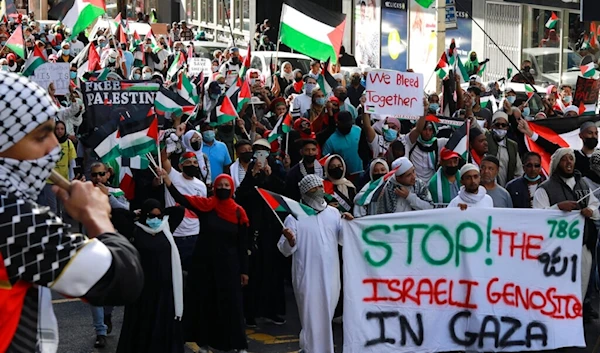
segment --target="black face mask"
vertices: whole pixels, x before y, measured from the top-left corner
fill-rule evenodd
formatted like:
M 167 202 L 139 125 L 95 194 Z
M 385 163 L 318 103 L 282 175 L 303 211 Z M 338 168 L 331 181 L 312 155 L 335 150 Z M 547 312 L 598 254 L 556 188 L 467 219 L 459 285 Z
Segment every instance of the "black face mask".
M 312 132 L 310 128 L 305 128 L 307 129 L 303 129 L 302 132 L 305 134 L 310 135 L 311 133 Z
M 307 164 L 313 163 L 316 159 L 316 156 L 314 155 L 306 155 L 308 156 L 303 156 L 303 161 Z
M 352 128 L 352 126 L 338 126 L 338 130 L 342 135 L 346 135 L 349 134 Z
M 384 174 L 373 174 L 373 181 L 374 181 L 378 180 L 384 176 L 386 175 Z
M 233 130 L 233 125 L 224 125 L 219 128 L 220 130 L 221 131 L 225 133 L 231 133 Z
M 230 189 L 226 189 L 220 188 L 221 189 L 216 189 L 215 194 L 216 197 L 221 200 L 225 200 L 229 198 L 230 198 L 231 191 Z
M 302 77 L 295 77 L 294 80 L 296 82 L 301 82 L 302 81 Z
M 353 77 L 351 81 L 353 85 L 354 84 L 359 84 L 361 79 L 359 78 L 361 77 Z
M 232 63 L 236 65 L 240 63 L 240 61 L 238 57 L 232 57 L 231 59 Z
M 195 142 L 191 142 L 191 147 L 196 151 L 198 151 L 199 150 L 201 146 L 200 141 L 193 141 Z
M 589 149 L 595 149 L 598 144 L 598 138 L 592 137 L 590 138 L 585 138 L 583 141 L 584 146 Z
M 182 169 L 185 174 L 190 177 L 199 177 L 200 175 L 200 170 L 198 166 L 190 165 L 186 166 L 182 166 L 184 167 Z
M 253 153 L 254 152 L 244 152 L 240 154 L 239 153 L 239 158 L 241 162 L 248 163 L 252 159 Z
M 343 103 L 346 99 L 347 98 L 347 94 L 339 94 L 337 97 L 342 104 L 343 104 Z
M 471 55 L 470 60 L 473 61 L 477 60 L 477 57 L 476 56 L 472 56 Z
M 328 175 L 332 178 L 338 180 L 336 179 L 341 179 L 343 175 L 343 169 L 340 167 L 332 169 L 328 169 Z
M 443 170 L 446 175 L 453 176 L 458 172 L 458 166 L 445 166 L 444 165 Z

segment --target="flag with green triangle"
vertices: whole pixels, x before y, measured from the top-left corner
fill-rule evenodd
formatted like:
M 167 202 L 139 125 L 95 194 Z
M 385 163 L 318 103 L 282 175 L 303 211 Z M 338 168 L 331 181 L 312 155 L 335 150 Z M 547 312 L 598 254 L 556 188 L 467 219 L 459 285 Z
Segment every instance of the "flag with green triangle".
M 590 62 L 590 63 L 582 65 L 580 68 L 583 77 L 590 78 L 594 77 L 596 73 L 595 66 L 593 62 Z
M 11 50 L 17 55 L 23 59 L 26 59 L 25 54 L 25 49 L 23 33 L 21 25 L 17 25 L 17 27 L 6 43 L 5 46 Z
M 416 3 L 424 7 L 425 8 L 429 8 L 435 1 L 436 0 L 415 0 Z
M 177 76 L 177 82 L 176 89 L 178 94 L 189 102 L 194 105 L 198 104 L 199 100 L 199 97 L 196 86 L 192 84 L 185 71 L 186 70 L 180 70 Z

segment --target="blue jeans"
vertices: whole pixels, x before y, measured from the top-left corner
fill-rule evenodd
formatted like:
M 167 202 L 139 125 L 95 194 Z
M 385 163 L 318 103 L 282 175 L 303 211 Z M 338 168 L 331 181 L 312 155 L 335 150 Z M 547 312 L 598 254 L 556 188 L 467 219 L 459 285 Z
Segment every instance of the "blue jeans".
M 90 306 L 92 314 L 93 320 L 93 325 L 97 336 L 107 336 L 107 325 L 104 324 L 104 318 L 105 314 L 107 315 L 111 315 L 114 307 L 110 306 L 105 307 L 99 306 Z
M 188 271 L 191 264 L 191 260 L 192 256 L 198 236 L 192 236 L 190 237 L 174 237 L 175 242 L 179 253 L 182 266 L 182 270 Z

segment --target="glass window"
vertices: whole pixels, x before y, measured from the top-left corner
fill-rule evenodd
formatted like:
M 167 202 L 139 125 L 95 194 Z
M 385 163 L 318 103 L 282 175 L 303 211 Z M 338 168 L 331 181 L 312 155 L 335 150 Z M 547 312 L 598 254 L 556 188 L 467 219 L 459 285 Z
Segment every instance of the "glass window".
M 560 18 L 562 12 L 549 9 L 537 8 L 530 6 L 524 7 L 523 39 L 523 47 L 521 68 L 530 67 L 529 73 L 525 73 L 529 79 L 533 79 L 534 83 L 537 85 L 559 84 L 560 52 L 560 42 L 562 34 L 562 28 Z M 558 22 L 550 21 L 551 17 L 554 12 L 559 18 Z
M 207 16 L 207 0 L 200 0 L 200 19 L 198 19 L 202 22 L 206 22 Z
M 217 20 L 218 24 L 225 27 L 228 26 L 228 22 L 230 18 L 231 4 L 231 0 L 225 0 L 221 1 L 217 0 L 217 5 L 218 7 L 217 12 L 218 16 Z
M 243 27 L 242 29 L 245 31 L 249 31 L 250 29 L 249 7 L 249 0 L 241 0 L 243 5 L 242 11 Z

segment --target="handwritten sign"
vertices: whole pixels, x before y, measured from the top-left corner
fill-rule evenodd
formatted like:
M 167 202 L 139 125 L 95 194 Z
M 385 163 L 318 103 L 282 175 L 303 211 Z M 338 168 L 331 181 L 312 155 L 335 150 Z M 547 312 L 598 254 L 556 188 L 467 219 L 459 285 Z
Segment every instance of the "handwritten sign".
M 573 104 L 578 107 L 579 107 L 582 102 L 586 107 L 586 111 L 595 111 L 596 104 L 597 104 L 600 92 L 600 79 L 587 78 L 579 76 L 577 82 L 576 89 L 573 98 Z
M 212 64 L 210 59 L 194 57 L 195 58 L 188 58 L 188 75 L 191 76 L 197 75 L 204 71 L 204 77 L 210 77 L 212 70 Z
M 42 88 L 46 89 L 50 83 L 54 83 L 56 91 L 55 95 L 65 95 L 69 93 L 70 73 L 70 63 L 45 63 L 35 69 L 34 74 L 30 79 L 40 85 Z
M 584 221 L 578 212 L 566 213 L 556 210 L 469 209 L 463 212 L 457 208 L 440 210 L 399 213 L 361 218 L 344 224 L 343 234 L 344 294 L 344 353 L 378 352 L 517 351 L 551 350 L 563 347 L 585 346 L 582 318 L 581 281 L 581 249 Z
M 390 70 L 372 70 L 367 77 L 367 83 L 365 93 L 367 98 L 365 112 L 370 113 L 388 115 L 415 116 L 422 116 L 424 108 L 423 105 L 424 83 L 422 74 L 402 72 Z

